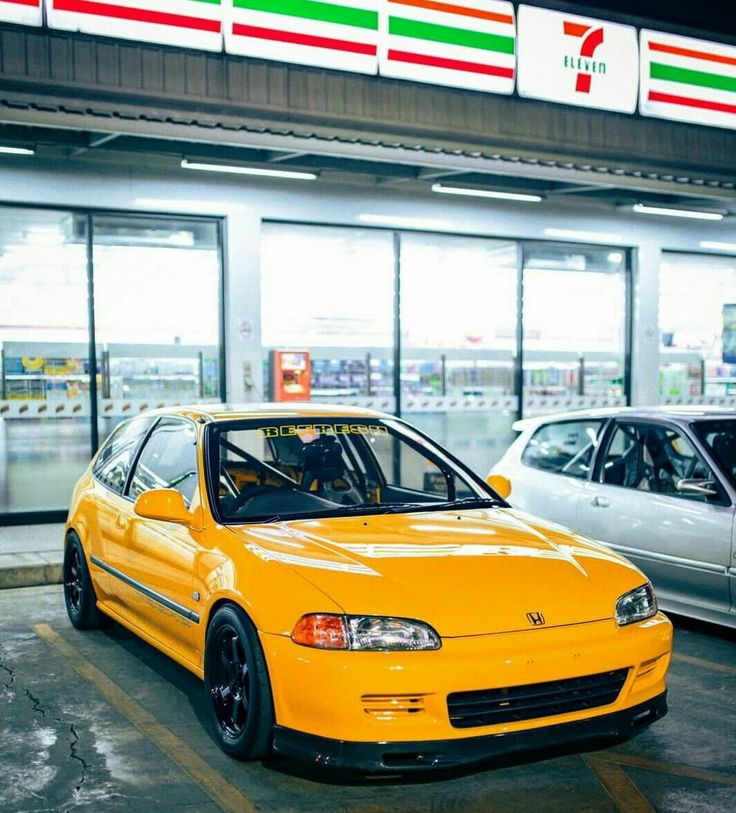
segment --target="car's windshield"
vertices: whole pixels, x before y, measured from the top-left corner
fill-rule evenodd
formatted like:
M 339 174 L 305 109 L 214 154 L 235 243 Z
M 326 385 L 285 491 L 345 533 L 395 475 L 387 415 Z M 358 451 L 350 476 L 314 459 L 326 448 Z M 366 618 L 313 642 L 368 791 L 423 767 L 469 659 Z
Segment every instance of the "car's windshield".
M 732 485 L 736 486 L 736 419 L 719 419 L 717 420 L 703 420 L 694 422 L 694 428 L 700 439 L 708 448 L 720 471 L 725 475 Z
M 294 419 L 241 420 L 212 425 L 208 439 L 208 482 L 213 506 L 221 521 L 233 523 L 416 510 L 430 510 L 462 505 L 466 507 L 501 504 L 480 480 L 455 462 L 438 447 L 400 422 L 389 419 L 326 418 Z

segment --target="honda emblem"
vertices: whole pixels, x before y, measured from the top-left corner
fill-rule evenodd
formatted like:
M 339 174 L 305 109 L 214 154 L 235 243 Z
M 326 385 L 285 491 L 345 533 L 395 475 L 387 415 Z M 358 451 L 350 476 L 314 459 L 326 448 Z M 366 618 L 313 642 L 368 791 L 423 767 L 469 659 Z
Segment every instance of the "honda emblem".
M 530 612 L 525 615 L 532 626 L 541 626 L 546 624 L 545 620 L 544 615 L 540 612 Z

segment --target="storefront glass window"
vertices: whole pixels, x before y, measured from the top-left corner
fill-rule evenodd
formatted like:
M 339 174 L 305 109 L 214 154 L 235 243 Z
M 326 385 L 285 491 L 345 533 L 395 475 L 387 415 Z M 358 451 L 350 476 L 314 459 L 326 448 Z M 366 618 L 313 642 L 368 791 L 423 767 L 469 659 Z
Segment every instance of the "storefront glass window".
M 93 257 L 95 280 L 95 319 L 100 375 L 98 380 L 100 432 L 101 440 L 124 418 L 149 408 L 219 400 L 219 255 L 217 225 L 213 222 L 100 215 L 93 218 Z
M 360 229 L 319 227 L 284 224 L 264 224 L 261 247 L 262 343 L 266 349 L 307 349 L 311 355 L 311 396 L 312 400 L 340 402 L 357 398 L 376 398 L 375 406 L 393 412 L 393 357 L 394 247 L 392 233 Z
M 73 487 L 95 448 L 123 418 L 160 405 L 220 400 L 219 322 L 220 252 L 217 223 L 209 221 L 103 215 L 93 216 L 92 274 L 96 328 L 96 366 L 91 362 L 88 275 L 88 214 L 25 208 L 0 207 L 0 514 L 67 510 Z M 96 433 L 92 419 L 95 404 L 99 417 Z
M 516 352 L 517 290 L 517 246 L 516 242 L 403 233 L 400 241 L 402 361 L 401 370 L 402 413 L 405 418 L 430 434 L 478 472 L 484 474 L 501 455 L 513 438 L 511 424 L 516 416 L 517 404 L 514 395 L 514 357 Z
M 74 232 L 70 213 L 29 209 L 1 208 L 0 213 L 0 514 L 66 508 L 74 484 L 90 457 L 89 402 L 90 375 L 88 355 L 88 309 L 84 223 Z
M 676 403 L 698 402 L 705 397 L 736 396 L 736 258 L 692 254 L 664 253 L 660 271 L 659 317 L 660 339 L 659 390 L 661 402 Z
M 537 244 L 524 247 L 524 297 L 523 301 L 524 369 L 524 416 L 529 416 L 595 406 L 625 404 L 626 256 L 624 250 L 555 244 Z

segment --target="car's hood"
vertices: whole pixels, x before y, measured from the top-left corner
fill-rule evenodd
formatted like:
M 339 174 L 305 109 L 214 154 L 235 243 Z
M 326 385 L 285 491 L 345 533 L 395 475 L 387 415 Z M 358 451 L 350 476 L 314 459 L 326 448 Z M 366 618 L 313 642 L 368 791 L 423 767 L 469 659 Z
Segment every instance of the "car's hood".
M 476 510 L 411 513 L 292 521 L 277 524 L 230 527 L 251 553 L 295 569 L 349 613 L 415 618 L 430 623 L 441 636 L 449 637 L 528 629 L 533 623 L 526 615 L 541 613 L 546 627 L 572 624 L 613 617 L 616 598 L 646 581 L 635 567 L 613 551 L 582 536 L 511 509 L 482 509 Z M 305 607 L 304 612 L 320 612 L 319 606 Z

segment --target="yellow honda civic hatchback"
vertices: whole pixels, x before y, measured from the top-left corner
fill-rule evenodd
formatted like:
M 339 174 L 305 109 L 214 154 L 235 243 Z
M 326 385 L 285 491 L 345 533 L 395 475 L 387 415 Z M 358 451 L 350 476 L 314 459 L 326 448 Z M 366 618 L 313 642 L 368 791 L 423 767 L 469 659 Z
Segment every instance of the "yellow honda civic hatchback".
M 112 618 L 203 679 L 212 727 L 223 750 L 235 757 L 257 759 L 275 752 L 332 766 L 369 771 L 400 771 L 477 762 L 502 753 L 596 738 L 629 736 L 666 714 L 666 678 L 673 632 L 645 576 L 625 559 L 596 542 L 514 510 L 490 486 L 420 432 L 394 417 L 366 410 L 314 405 L 264 405 L 251 407 L 201 406 L 154 411 L 120 424 L 104 444 L 74 491 L 65 537 L 64 586 L 68 615 L 76 628 L 92 628 Z

